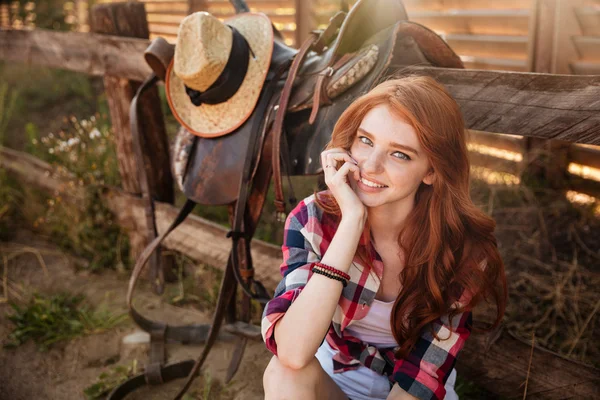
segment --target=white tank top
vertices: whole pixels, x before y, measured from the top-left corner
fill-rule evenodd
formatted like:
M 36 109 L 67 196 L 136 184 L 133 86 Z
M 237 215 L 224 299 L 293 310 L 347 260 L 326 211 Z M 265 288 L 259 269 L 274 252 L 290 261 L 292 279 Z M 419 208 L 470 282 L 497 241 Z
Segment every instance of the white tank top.
M 355 321 L 350 325 L 346 327 L 346 331 L 353 336 L 369 344 L 378 348 L 399 346 L 392 334 L 391 327 L 391 312 L 394 302 L 385 302 L 374 299 L 368 313 L 363 319 Z

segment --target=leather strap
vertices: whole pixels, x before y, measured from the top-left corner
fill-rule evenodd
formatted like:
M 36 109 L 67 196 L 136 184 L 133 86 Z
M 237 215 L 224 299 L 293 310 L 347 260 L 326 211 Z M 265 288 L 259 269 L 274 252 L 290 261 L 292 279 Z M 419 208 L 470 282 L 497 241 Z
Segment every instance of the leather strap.
M 169 43 L 161 37 L 156 37 L 151 43 L 144 52 L 144 57 L 147 63 L 151 68 L 156 76 L 163 81 L 165 81 L 167 69 L 174 55 L 175 46 Z
M 237 281 L 246 296 L 257 301 L 261 304 L 265 304 L 271 299 L 263 285 L 259 282 L 253 279 L 254 272 L 249 254 L 249 243 L 254 232 L 245 227 L 244 220 L 253 169 L 253 154 L 248 154 L 246 158 L 241 179 L 238 199 L 236 202 L 231 233 L 233 253 L 234 273 Z M 266 86 L 262 94 L 257 108 L 254 112 L 259 116 L 266 114 L 267 107 L 271 104 L 276 87 L 279 83 L 279 79 L 288 67 L 290 63 L 289 61 L 282 64 L 278 69 L 273 78 Z M 238 249 L 238 241 L 243 238 L 248 256 L 245 274 L 246 280 L 241 274 L 239 254 L 235 249 Z M 266 124 L 269 122 L 259 118 L 255 118 L 251 133 L 250 143 L 256 143 L 261 130 L 260 124 Z
M 168 365 L 160 368 L 159 372 L 163 382 L 167 382 L 188 376 L 194 364 L 193 359 L 184 361 Z M 108 400 L 120 400 L 125 399 L 128 394 L 148 384 L 145 378 L 145 374 L 139 374 L 129 379 L 122 384 L 116 387 L 107 397 Z
M 280 98 L 273 126 L 273 150 L 274 154 L 273 161 L 273 167 L 275 194 L 275 204 L 278 214 L 278 219 L 282 220 L 285 216 L 286 211 L 282 185 L 281 174 L 280 156 L 281 146 L 281 136 L 283 128 L 283 124 L 288 104 L 291 94 L 295 78 L 307 54 L 312 47 L 318 40 L 319 36 L 316 32 L 310 32 L 308 37 L 301 46 L 292 63 Z
M 150 333 L 150 349 L 149 362 L 145 369 L 145 373 L 146 381 L 150 384 L 155 384 L 164 383 L 160 369 L 166 360 L 165 341 L 165 335 L 167 326 L 166 324 L 162 324 L 152 329 Z
M 158 81 L 158 77 L 153 73 L 141 84 L 131 102 L 130 109 L 130 126 L 132 137 L 132 145 L 137 164 L 143 205 L 146 223 L 146 230 L 145 235 L 147 243 L 151 243 L 157 236 L 153 202 L 151 197 L 150 188 L 150 184 L 145 167 L 143 146 L 145 141 L 140 133 L 138 115 L 141 113 L 138 106 L 141 95 Z M 162 294 L 164 287 L 164 272 L 160 264 L 160 249 L 157 248 L 157 252 L 153 253 L 149 260 L 150 266 L 150 280 L 154 287 L 155 293 Z
M 356 56 L 356 53 L 346 53 L 337 61 L 332 66 L 328 66 L 318 74 L 317 80 L 315 84 L 315 88 L 313 96 L 312 110 L 309 119 L 309 124 L 313 124 L 317 116 L 321 104 L 331 104 L 331 100 L 327 95 L 326 87 L 331 77 L 336 71 L 347 63 L 351 59 Z
M 330 18 L 329 23 L 327 27 L 320 35 L 317 41 L 313 46 L 313 50 L 318 54 L 321 54 L 325 49 L 333 40 L 346 17 L 347 13 L 342 11 L 338 11 L 335 15 Z

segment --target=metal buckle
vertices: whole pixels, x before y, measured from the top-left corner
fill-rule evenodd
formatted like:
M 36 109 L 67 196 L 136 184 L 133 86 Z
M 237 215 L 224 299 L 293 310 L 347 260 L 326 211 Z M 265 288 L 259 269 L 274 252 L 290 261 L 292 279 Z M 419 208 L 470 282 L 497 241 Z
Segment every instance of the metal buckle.
M 318 74 L 323 76 L 330 77 L 333 75 L 334 71 L 333 67 L 329 66 L 323 70 Z

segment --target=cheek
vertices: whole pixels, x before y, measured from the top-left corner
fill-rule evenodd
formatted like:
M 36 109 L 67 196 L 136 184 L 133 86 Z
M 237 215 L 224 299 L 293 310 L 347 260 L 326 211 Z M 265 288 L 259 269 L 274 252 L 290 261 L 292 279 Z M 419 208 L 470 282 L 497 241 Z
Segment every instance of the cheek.
M 357 159 L 358 162 L 360 160 L 358 159 L 365 157 L 365 153 L 364 148 L 362 148 L 356 143 L 355 143 L 351 146 L 350 150 L 350 154 L 351 154 L 353 158 Z
M 414 164 L 408 163 L 404 163 L 391 166 L 388 169 L 388 171 L 390 178 L 396 185 L 400 187 L 404 187 L 411 190 L 419 186 L 422 180 L 424 175 L 421 167 Z

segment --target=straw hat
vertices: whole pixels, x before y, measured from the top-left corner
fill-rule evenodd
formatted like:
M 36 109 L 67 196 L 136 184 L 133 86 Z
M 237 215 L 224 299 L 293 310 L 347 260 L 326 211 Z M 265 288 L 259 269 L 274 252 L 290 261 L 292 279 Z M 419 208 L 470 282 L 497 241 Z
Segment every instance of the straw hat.
M 184 18 L 180 24 L 174 56 L 166 75 L 166 92 L 169 105 L 175 117 L 187 130 L 196 135 L 209 138 L 221 136 L 233 131 L 244 123 L 254 110 L 269 68 L 273 47 L 273 33 L 271 21 L 262 13 L 243 13 L 222 22 L 207 12 L 197 12 Z M 193 103 L 188 89 L 194 90 L 193 94 L 198 95 L 214 86 L 220 86 L 224 83 L 223 78 L 217 81 L 225 69 L 233 46 L 238 50 L 242 41 L 249 45 L 249 60 L 245 75 L 237 73 L 231 74 L 229 81 L 243 77 L 241 84 L 231 86 L 235 92 L 230 98 L 223 99 L 222 90 L 212 90 L 212 95 L 216 94 L 217 99 L 208 104 L 204 102 Z M 243 62 L 232 60 L 228 67 L 239 67 Z M 234 30 L 243 36 L 244 41 L 238 36 L 236 42 Z

